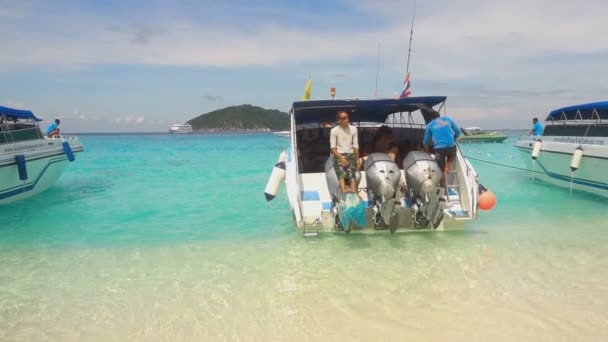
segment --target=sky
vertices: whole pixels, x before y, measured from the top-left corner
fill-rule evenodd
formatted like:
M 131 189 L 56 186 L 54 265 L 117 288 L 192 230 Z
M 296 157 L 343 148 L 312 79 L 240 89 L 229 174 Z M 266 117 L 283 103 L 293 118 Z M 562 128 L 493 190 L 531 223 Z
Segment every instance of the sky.
M 336 87 L 338 98 L 396 97 L 401 90 L 406 69 L 413 5 L 412 0 L 265 1 L 148 0 L 66 1 L 0 0 L 0 105 L 31 110 L 48 123 L 57 117 L 62 118 L 62 129 L 67 132 L 139 132 L 166 131 L 171 124 L 184 122 L 203 113 L 233 105 L 251 104 L 287 112 L 294 101 L 302 100 L 307 76 L 312 78 L 312 99 L 330 98 L 330 87 Z M 533 115 L 544 119 L 549 111 L 564 106 L 608 99 L 608 20 L 608 0 L 593 0 L 560 2 L 552 0 L 447 0 L 417 1 L 410 64 L 412 96 L 447 95 L 447 114 L 463 126 L 480 126 L 484 128 L 530 128 Z

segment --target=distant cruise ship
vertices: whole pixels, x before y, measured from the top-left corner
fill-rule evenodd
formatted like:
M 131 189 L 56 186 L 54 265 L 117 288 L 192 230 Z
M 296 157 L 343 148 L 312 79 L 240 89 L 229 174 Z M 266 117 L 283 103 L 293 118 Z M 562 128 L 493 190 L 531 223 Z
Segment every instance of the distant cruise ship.
M 174 134 L 184 134 L 193 133 L 193 130 L 191 125 L 189 124 L 175 124 L 174 126 L 173 124 L 169 130 L 169 133 Z

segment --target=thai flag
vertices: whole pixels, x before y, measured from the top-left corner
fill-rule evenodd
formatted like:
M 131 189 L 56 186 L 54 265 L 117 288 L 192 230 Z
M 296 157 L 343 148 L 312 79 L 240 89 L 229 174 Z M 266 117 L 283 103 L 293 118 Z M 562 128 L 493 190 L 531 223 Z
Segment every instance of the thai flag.
M 399 97 L 399 98 L 403 98 L 407 97 L 411 95 L 410 82 L 410 76 L 409 72 L 408 72 L 404 81 L 404 83 L 402 91 Z

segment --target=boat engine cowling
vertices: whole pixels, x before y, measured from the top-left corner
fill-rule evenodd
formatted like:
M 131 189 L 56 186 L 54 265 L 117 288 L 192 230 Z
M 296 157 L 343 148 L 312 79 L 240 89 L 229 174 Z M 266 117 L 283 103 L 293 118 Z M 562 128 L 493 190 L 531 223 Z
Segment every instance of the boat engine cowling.
M 328 189 L 333 198 L 337 202 L 341 197 L 341 192 L 338 178 L 335 169 L 334 164 L 335 157 L 332 155 L 330 155 L 325 164 L 325 168 L 326 180 L 328 187 Z M 361 174 L 358 170 L 355 174 L 356 182 L 357 186 L 359 183 L 361 178 Z M 350 185 L 346 183 L 347 187 Z
M 369 198 L 380 203 L 384 202 L 395 197 L 401 175 L 399 168 L 395 162 L 385 153 L 371 153 L 368 157 L 364 164 L 364 168 L 366 173 L 367 189 L 368 187 Z
M 397 224 L 395 207 L 400 203 L 396 195 L 399 186 L 401 175 L 400 169 L 394 161 L 385 153 L 371 153 L 368 157 L 364 164 L 367 184 L 368 197 L 371 199 L 375 214 L 374 220 L 375 226 L 385 227 L 388 226 L 393 233 Z
M 408 191 L 407 192 L 413 204 L 412 209 L 414 220 L 419 227 L 426 228 L 431 223 L 435 229 L 441 222 L 443 218 L 443 210 L 445 207 L 445 190 L 441 187 L 440 182 L 442 176 L 442 172 L 435 159 L 425 152 L 419 151 L 412 151 L 404 158 L 403 163 Z

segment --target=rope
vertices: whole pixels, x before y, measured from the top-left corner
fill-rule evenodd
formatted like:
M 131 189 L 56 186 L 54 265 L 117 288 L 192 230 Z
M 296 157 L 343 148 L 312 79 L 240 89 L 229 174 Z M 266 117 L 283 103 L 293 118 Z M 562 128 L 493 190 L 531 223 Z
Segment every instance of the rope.
M 534 173 L 544 174 L 544 172 L 539 171 L 531 170 L 524 168 L 509 165 L 505 164 L 498 163 L 485 160 L 479 159 L 472 157 L 465 156 L 466 159 L 468 159 L 486 163 L 490 164 L 518 170 Z

